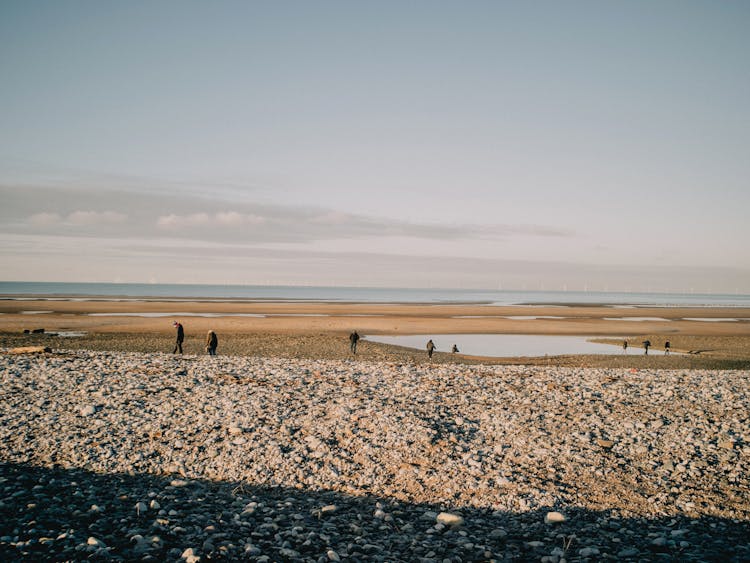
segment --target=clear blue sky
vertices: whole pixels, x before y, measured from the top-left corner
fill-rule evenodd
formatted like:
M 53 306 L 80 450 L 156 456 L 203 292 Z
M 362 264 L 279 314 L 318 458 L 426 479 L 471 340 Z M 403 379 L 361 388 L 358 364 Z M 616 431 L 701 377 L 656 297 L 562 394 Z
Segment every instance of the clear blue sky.
M 750 4 L 743 2 L 186 2 L 12 1 L 0 1 L 0 198 L 0 262 L 5 280 L 130 281 L 574 289 L 750 291 L 750 154 Z

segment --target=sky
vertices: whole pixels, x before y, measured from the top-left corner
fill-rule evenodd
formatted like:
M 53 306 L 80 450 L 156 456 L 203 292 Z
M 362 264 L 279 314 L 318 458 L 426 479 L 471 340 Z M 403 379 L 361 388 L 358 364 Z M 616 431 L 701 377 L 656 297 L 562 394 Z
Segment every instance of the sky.
M 247 284 L 750 293 L 750 4 L 742 1 L 418 1 L 140 2 L 0 0 L 0 280 L 33 281 Z

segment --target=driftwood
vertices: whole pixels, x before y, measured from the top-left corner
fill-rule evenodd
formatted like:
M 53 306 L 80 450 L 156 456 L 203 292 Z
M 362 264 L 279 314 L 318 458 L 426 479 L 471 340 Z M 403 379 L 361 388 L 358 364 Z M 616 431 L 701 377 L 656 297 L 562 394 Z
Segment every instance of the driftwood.
M 42 353 L 47 353 L 52 351 L 51 348 L 43 346 L 26 346 L 24 347 L 20 347 L 14 348 L 8 351 L 8 354 L 19 354 Z

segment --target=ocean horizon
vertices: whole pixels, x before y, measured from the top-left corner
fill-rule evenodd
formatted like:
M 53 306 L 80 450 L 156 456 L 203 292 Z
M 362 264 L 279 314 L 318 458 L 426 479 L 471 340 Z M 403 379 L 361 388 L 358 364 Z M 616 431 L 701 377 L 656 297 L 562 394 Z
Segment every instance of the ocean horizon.
M 6 299 L 25 299 L 36 297 L 51 299 L 76 299 L 95 298 L 118 299 L 137 299 L 160 298 L 167 299 L 258 300 L 385 303 L 407 303 L 513 305 L 585 305 L 683 307 L 750 307 L 750 294 L 732 294 L 600 291 L 500 290 L 466 289 L 307 286 L 261 285 L 181 284 L 36 282 L 0 281 L 0 297 Z

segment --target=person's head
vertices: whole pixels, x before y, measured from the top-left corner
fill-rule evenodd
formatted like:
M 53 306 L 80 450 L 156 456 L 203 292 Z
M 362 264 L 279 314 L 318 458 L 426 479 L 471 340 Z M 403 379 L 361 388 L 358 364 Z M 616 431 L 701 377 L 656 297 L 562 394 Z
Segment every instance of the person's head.
M 179 325 L 178 321 L 174 321 L 173 324 L 174 327 L 177 327 Z

